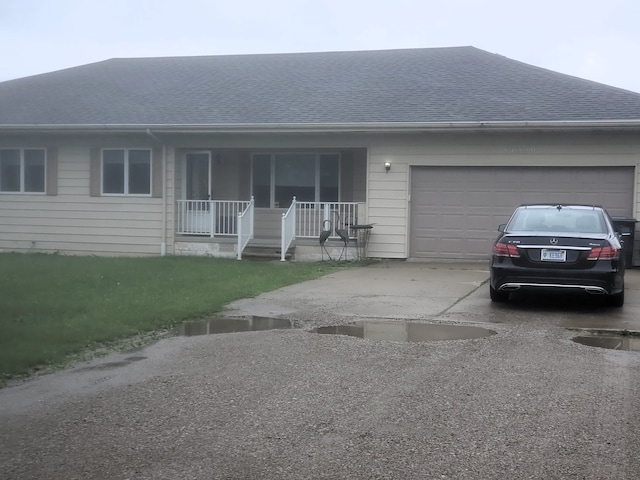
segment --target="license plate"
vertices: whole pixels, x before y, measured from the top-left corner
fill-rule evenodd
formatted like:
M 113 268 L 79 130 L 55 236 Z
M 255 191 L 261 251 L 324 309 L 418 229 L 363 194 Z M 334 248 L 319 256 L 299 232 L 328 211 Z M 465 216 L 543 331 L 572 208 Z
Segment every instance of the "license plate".
M 554 249 L 541 249 L 541 261 L 565 262 L 566 262 L 566 250 Z

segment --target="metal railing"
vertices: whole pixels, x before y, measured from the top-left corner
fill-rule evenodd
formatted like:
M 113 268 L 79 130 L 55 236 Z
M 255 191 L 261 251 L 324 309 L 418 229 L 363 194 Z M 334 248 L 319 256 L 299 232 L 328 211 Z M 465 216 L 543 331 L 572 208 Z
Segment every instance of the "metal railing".
M 294 196 L 291 204 L 287 211 L 282 214 L 281 227 L 281 261 L 286 261 L 286 253 L 291 244 L 296 237 L 296 215 L 297 211 L 296 204 L 296 197 Z
M 252 196 L 246 208 L 238 214 L 237 221 L 238 240 L 237 253 L 237 259 L 242 260 L 242 253 L 251 239 L 253 238 L 254 232 L 254 197 Z
M 207 235 L 211 237 L 218 236 L 236 236 L 238 233 L 238 215 L 246 210 L 249 205 L 250 201 L 206 200 L 177 200 L 177 229 L 176 233 L 182 235 Z
M 350 238 L 355 238 L 356 233 L 348 227 L 358 224 L 358 205 L 364 205 L 354 202 L 297 202 L 296 207 L 297 212 L 296 237 L 303 238 L 317 238 L 323 230 L 331 230 L 332 234 L 329 238 L 340 238 L 334 233 L 337 228 L 348 230 Z

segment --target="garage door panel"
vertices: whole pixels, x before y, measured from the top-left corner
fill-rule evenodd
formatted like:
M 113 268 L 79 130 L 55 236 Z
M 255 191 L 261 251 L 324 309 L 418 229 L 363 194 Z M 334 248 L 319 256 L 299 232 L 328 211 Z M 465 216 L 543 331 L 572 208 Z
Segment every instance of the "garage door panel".
M 481 259 L 486 258 L 488 253 L 486 249 L 486 241 L 483 237 L 482 239 L 469 239 L 466 244 L 467 250 L 468 251 L 467 258 L 472 259 Z
M 462 238 L 456 237 L 449 237 L 447 238 L 443 238 L 441 243 L 442 245 L 442 249 L 443 253 L 452 255 L 464 248 L 464 242 Z
M 484 191 L 486 192 L 471 191 L 468 196 L 469 204 L 477 207 L 484 206 L 488 206 L 492 205 L 493 201 L 493 196 L 491 192 Z
M 470 232 L 479 231 L 477 232 L 482 232 L 486 231 L 487 225 L 491 224 L 492 216 L 479 214 L 480 215 L 472 215 L 467 217 L 467 230 Z
M 467 192 L 443 191 L 441 193 L 441 205 L 455 207 L 460 204 L 461 201 L 468 204 L 468 197 Z
M 634 167 L 416 167 L 412 170 L 411 195 L 411 227 L 410 248 L 411 256 L 417 258 L 449 258 L 470 259 L 487 258 L 499 224 L 504 223 L 517 205 L 525 203 L 578 203 L 604 205 L 612 215 L 628 215 L 632 214 Z
M 458 231 L 464 223 L 465 218 L 464 214 L 449 213 L 441 216 L 441 225 L 443 230 L 454 231 Z
M 616 205 L 622 205 L 627 199 L 628 195 L 624 194 L 621 192 L 614 192 L 603 195 L 603 201 L 602 205 L 606 207 L 611 215 L 630 215 L 631 211 L 626 212 L 620 211 L 612 207 Z
M 412 194 L 412 201 L 419 202 L 417 203 L 423 204 L 440 205 L 441 201 L 441 195 L 435 191 L 430 192 L 421 192 Z
M 490 192 L 492 197 L 492 201 L 494 205 L 503 205 L 513 200 L 513 190 L 501 189 L 494 189 Z M 527 191 L 526 187 L 522 187 L 521 190 L 523 193 Z

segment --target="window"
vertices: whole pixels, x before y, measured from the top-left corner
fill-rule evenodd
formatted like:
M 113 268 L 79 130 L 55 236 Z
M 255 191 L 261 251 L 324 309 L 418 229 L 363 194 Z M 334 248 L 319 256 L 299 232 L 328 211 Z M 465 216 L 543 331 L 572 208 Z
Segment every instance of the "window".
M 125 195 L 151 195 L 151 151 L 144 149 L 104 149 L 102 155 L 102 194 Z
M 296 196 L 297 201 L 306 202 L 315 202 L 316 154 L 306 154 L 284 153 L 275 155 L 275 187 L 274 191 L 275 201 L 275 206 L 288 207 L 291 203 L 293 197 Z
M 45 193 L 45 149 L 0 149 L 0 192 L 31 193 Z
M 299 202 L 339 202 L 340 155 L 336 153 L 319 154 L 311 152 L 305 153 L 261 153 L 252 155 L 252 188 L 256 207 L 288 207 L 291 203 L 293 195 Z
M 517 211 L 510 223 L 509 228 L 511 231 L 534 232 L 532 231 L 551 232 L 566 232 L 589 233 L 597 233 L 602 234 L 606 233 L 606 227 L 601 213 L 595 210 L 579 210 L 567 208 L 559 209 L 555 208 L 541 208 L 521 209 Z

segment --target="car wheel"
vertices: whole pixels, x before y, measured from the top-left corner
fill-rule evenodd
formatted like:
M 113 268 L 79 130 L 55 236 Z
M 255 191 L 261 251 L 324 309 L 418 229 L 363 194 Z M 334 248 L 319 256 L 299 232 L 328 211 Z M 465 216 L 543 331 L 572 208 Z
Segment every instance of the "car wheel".
M 490 297 L 493 302 L 505 302 L 508 300 L 509 296 L 509 292 L 503 292 L 496 290 L 490 285 L 489 287 L 490 289 Z
M 607 301 L 608 305 L 614 307 L 618 308 L 623 306 L 624 304 L 624 289 L 623 291 L 617 294 L 611 295 L 607 298 Z

